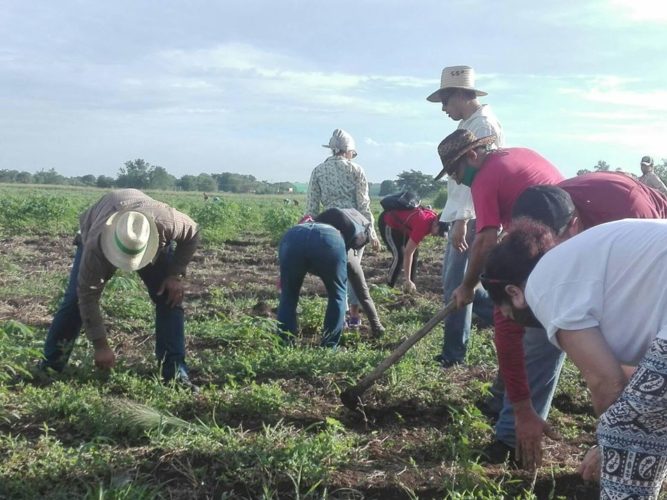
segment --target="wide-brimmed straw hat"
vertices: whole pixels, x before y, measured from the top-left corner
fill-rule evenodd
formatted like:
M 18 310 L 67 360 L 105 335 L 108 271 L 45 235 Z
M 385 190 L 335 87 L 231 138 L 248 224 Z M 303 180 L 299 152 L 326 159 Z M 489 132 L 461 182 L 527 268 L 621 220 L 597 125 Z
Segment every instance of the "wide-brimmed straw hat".
M 473 68 L 469 66 L 454 66 L 450 67 L 445 67 L 442 71 L 440 88 L 427 97 L 427 100 L 431 102 L 442 102 L 441 95 L 441 91 L 445 89 L 461 89 L 474 91 L 477 96 L 484 96 L 488 93 L 475 88 L 475 72 Z
M 458 160 L 466 153 L 472 149 L 494 143 L 496 139 L 495 134 L 477 139 L 473 133 L 464 129 L 458 129 L 441 141 L 438 147 L 438 151 L 443 167 L 442 171 L 434 179 L 439 180 L 445 173 L 450 174 L 454 171 Z
M 157 253 L 159 246 L 159 234 L 154 219 L 140 212 L 130 210 L 113 213 L 107 220 L 101 234 L 101 248 L 104 255 L 111 264 L 120 269 L 127 271 L 136 271 L 151 263 Z

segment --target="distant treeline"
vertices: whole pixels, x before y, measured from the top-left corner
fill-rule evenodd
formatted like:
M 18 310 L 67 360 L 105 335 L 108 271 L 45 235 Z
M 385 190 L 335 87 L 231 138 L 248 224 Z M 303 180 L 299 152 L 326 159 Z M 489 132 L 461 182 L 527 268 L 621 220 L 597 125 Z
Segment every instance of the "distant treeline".
M 130 187 L 140 189 L 194 191 L 205 192 L 222 192 L 267 194 L 297 192 L 305 192 L 307 185 L 302 183 L 282 182 L 273 183 L 257 180 L 254 176 L 227 172 L 210 174 L 206 173 L 195 175 L 185 175 L 179 178 L 167 172 L 165 168 L 151 164 L 142 159 L 125 162 L 115 178 L 105 175 L 96 176 L 91 174 L 73 177 L 67 177 L 60 174 L 54 169 L 41 170 L 33 174 L 29 172 L 5 169 L 0 171 L 0 183 L 44 184 L 82 186 L 105 188 L 115 188 Z

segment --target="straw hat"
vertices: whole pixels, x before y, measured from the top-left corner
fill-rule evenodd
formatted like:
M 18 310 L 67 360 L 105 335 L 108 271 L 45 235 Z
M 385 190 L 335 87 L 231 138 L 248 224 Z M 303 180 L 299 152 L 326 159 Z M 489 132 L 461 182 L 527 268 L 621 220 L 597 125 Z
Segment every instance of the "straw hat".
M 446 88 L 471 90 L 475 92 L 477 96 L 484 96 L 488 93 L 475 88 L 475 72 L 473 68 L 469 66 L 454 66 L 450 67 L 445 67 L 442 71 L 440 88 L 427 97 L 427 100 L 431 102 L 442 102 L 440 92 Z
M 436 176 L 434 180 L 440 179 L 445 173 L 450 174 L 453 172 L 457 162 L 465 153 L 477 147 L 491 144 L 495 142 L 497 136 L 492 135 L 477 139 L 473 133 L 465 129 L 458 129 L 446 137 L 438 146 L 438 151 L 443 167 L 442 171 Z
M 159 245 L 159 237 L 156 225 L 153 218 L 136 211 L 115 212 L 108 218 L 102 231 L 101 238 L 101 244 L 102 252 L 109 262 L 118 268 L 127 271 L 136 271 L 150 264 L 157 253 Z

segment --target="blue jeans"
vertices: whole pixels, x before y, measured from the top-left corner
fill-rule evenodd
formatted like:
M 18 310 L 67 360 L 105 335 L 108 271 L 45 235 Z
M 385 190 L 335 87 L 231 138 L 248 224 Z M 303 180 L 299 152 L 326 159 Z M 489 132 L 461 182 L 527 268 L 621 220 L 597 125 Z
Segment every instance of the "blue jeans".
M 328 294 L 328 303 L 324 319 L 322 347 L 337 347 L 343 330 L 346 305 L 347 271 L 347 254 L 344 242 L 338 230 L 329 225 L 317 223 L 307 223 L 295 226 L 288 230 L 282 238 L 279 248 L 281 290 L 277 316 L 281 331 L 297 335 L 297 308 L 300 290 L 307 272 L 314 274 L 322 279 Z
M 473 303 L 449 315 L 443 322 L 444 336 L 441 361 L 445 363 L 460 363 L 464 362 L 471 330 L 472 308 L 484 323 L 493 324 L 493 304 L 485 290 L 478 287 L 475 291 Z M 468 264 L 469 250 L 460 252 L 452 246 L 452 233 L 454 224 L 453 223 L 448 235 L 448 239 L 443 262 L 443 286 L 445 303 L 449 300 L 453 292 L 462 282 Z M 466 238 L 469 248 L 473 245 L 475 233 L 475 220 L 469 220 Z
M 164 379 L 169 380 L 177 376 L 187 376 L 187 368 L 185 360 L 184 312 L 182 306 L 173 307 L 167 306 L 167 294 L 159 296 L 156 294 L 167 275 L 168 264 L 173 256 L 173 250 L 170 246 L 169 251 L 160 253 L 155 263 L 148 265 L 137 272 L 147 287 L 150 296 L 155 305 L 156 356 L 161 366 L 161 372 Z M 44 347 L 44 361 L 42 365 L 61 372 L 68 362 L 74 345 L 80 333 L 82 325 L 78 302 L 77 285 L 80 262 L 83 252 L 83 245 L 78 245 L 66 290 L 58 310 L 48 331 Z
M 538 328 L 526 328 L 523 341 L 525 363 L 532 404 L 535 410 L 543 419 L 547 419 L 553 397 L 565 358 L 564 352 L 557 348 L 549 341 L 545 330 Z M 496 438 L 512 447 L 516 447 L 515 423 L 514 419 L 513 408 L 505 392 L 503 406 L 496 424 Z

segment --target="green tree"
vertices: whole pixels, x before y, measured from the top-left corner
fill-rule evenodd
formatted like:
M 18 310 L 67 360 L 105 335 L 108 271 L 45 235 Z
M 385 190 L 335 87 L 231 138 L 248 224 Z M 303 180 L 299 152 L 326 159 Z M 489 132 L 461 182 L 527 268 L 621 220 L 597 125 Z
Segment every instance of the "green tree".
M 116 183 L 118 187 L 122 187 L 144 189 L 148 187 L 150 183 L 150 172 L 152 167 L 149 163 L 142 159 L 137 159 L 133 161 L 126 161 L 123 167 L 120 168 L 118 177 Z
M 657 164 L 657 162 L 654 166 L 654 172 L 660 177 L 663 182 L 667 183 L 667 159 L 662 159 L 661 164 Z
M 91 174 L 86 175 L 75 178 L 82 184 L 88 186 L 95 186 L 97 180 L 95 176 Z
M 0 170 L 0 182 L 11 183 L 12 183 L 16 182 L 16 178 L 19 172 L 15 170 L 11 170 L 4 169 Z
M 197 180 L 196 176 L 192 175 L 184 175 L 178 180 L 177 184 L 180 189 L 184 191 L 197 191 Z
M 149 179 L 148 188 L 160 190 L 173 190 L 176 186 L 176 178 L 170 174 L 162 166 L 154 166 L 149 169 L 148 175 Z
M 398 189 L 395 181 L 391 180 L 383 180 L 380 186 L 379 196 L 384 196 L 397 191 Z
M 52 168 L 47 171 L 43 170 L 43 169 L 34 174 L 33 179 L 34 183 L 39 184 L 50 184 L 59 185 L 66 184 L 67 180 L 66 178 L 55 171 L 56 170 Z
M 600 172 L 605 172 L 609 171 L 611 167 L 610 166 L 606 161 L 602 160 L 598 161 L 594 168 L 595 171 Z
M 99 175 L 101 176 L 98 176 L 96 182 L 96 186 L 99 188 L 110 188 L 114 187 L 115 183 L 115 180 L 111 177 L 103 175 Z
M 409 190 L 421 197 L 427 196 L 439 188 L 441 185 L 434 181 L 433 176 L 412 169 L 409 171 L 405 171 L 400 173 L 396 182 L 399 190 Z
M 203 173 L 197 176 L 195 182 L 196 190 L 203 192 L 211 192 L 217 190 L 217 183 L 213 177 L 209 174 Z
M 19 183 L 26 184 L 30 184 L 33 182 L 33 178 L 32 174 L 26 171 L 21 171 L 23 172 L 19 172 L 16 176 L 16 182 Z

